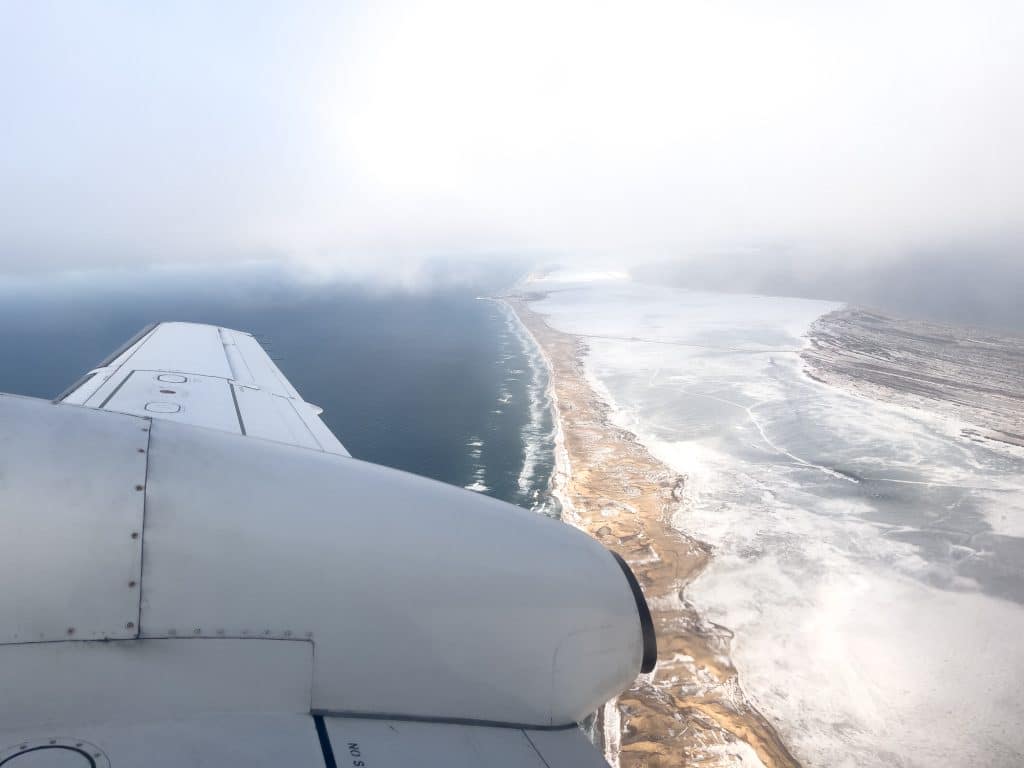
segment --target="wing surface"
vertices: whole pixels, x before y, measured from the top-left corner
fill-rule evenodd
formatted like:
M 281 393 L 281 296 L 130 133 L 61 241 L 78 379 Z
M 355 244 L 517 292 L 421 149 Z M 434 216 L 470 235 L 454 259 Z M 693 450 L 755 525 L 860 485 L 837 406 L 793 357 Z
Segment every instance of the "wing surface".
M 348 457 L 346 449 L 320 419 L 321 408 L 305 402 L 255 338 L 248 333 L 210 325 L 166 321 L 144 329 L 57 398 L 57 402 L 175 421 L 289 444 Z

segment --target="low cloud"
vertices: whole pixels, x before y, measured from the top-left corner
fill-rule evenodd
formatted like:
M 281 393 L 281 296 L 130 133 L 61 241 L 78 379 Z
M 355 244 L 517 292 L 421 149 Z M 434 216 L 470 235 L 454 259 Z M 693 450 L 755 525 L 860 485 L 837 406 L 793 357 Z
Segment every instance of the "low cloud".
M 468 265 L 517 259 L 625 266 L 715 258 L 740 279 L 752 262 L 770 272 L 787 259 L 804 274 L 854 263 L 873 270 L 962 246 L 964 260 L 981 244 L 1013 254 L 1024 239 L 1024 100 L 1018 98 L 1024 51 L 1015 38 L 1024 21 L 1024 5 L 999 0 L 889 3 L 719 2 L 479 2 L 444 0 L 339 6 L 331 2 L 152 6 L 34 2 L 4 8 L 0 67 L 0 269 L 8 273 L 172 263 L 219 264 L 263 259 L 300 266 L 317 274 L 408 284 L 428 279 L 440 262 L 455 271 Z

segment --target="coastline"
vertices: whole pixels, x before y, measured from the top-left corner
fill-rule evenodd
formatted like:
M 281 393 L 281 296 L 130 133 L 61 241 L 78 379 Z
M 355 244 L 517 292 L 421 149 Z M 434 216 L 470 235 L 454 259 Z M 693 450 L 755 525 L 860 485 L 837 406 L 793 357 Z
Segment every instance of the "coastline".
M 547 395 L 553 418 L 553 465 L 550 477 L 549 494 L 558 506 L 560 519 L 567 524 L 589 533 L 574 508 L 569 490 L 569 480 L 572 475 L 571 459 L 566 448 L 557 390 L 554 366 L 547 352 L 512 303 L 505 299 L 501 299 L 526 336 L 535 347 L 546 368 L 548 379 Z M 599 746 L 611 768 L 620 768 L 621 736 L 621 719 L 618 712 L 618 697 L 605 703 L 595 720 L 594 727 L 601 735 Z
M 588 533 L 625 558 L 643 585 L 659 634 L 659 663 L 654 673 L 642 676 L 632 688 L 604 707 L 598 718 L 606 759 L 614 767 L 754 764 L 755 759 L 768 768 L 799 765 L 768 721 L 756 710 L 745 695 L 729 655 L 731 632 L 702 618 L 683 592 L 711 560 L 709 546 L 674 529 L 671 520 L 685 500 L 687 479 L 658 461 L 628 432 L 611 423 L 609 405 L 591 388 L 582 365 L 587 346 L 582 339 L 555 330 L 527 305 L 543 294 L 509 295 L 502 298 L 536 344 L 548 369 L 551 400 L 555 417 L 555 461 L 550 491 L 562 506 L 562 519 Z

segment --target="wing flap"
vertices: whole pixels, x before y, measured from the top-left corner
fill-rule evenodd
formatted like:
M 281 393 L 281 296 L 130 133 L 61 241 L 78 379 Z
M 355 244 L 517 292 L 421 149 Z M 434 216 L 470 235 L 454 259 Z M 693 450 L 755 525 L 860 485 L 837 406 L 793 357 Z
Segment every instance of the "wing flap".
M 247 435 L 312 448 L 320 448 L 320 444 L 296 411 L 291 399 L 254 387 L 232 385 L 241 421 Z
M 285 377 L 256 339 L 250 335 L 221 329 L 225 336 L 225 348 L 231 349 L 241 368 L 236 374 L 236 380 L 245 383 L 250 383 L 262 389 L 287 398 L 301 399 L 299 394 Z

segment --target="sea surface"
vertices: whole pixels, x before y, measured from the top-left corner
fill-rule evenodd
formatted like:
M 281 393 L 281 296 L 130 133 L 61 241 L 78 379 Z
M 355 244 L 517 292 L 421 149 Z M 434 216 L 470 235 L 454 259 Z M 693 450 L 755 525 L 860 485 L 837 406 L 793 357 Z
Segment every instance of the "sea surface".
M 548 297 L 531 305 L 557 329 L 582 336 L 588 347 L 584 367 L 593 387 L 611 406 L 615 423 L 633 432 L 657 458 L 685 476 L 684 501 L 672 523 L 713 547 L 712 563 L 684 593 L 707 618 L 733 631 L 732 655 L 744 689 L 805 766 L 1015 766 L 1024 764 L 1024 644 L 1024 451 L 997 443 L 968 440 L 955 420 L 863 397 L 807 377 L 800 355 L 810 323 L 837 305 L 808 300 L 710 293 L 638 284 L 614 275 L 555 275 L 530 286 Z
M 164 270 L 6 279 L 0 285 L 0 391 L 51 399 L 146 324 L 165 319 L 216 324 L 253 332 L 305 399 L 324 408 L 323 419 L 353 456 L 416 473 L 554 515 L 547 491 L 552 465 L 552 425 L 546 375 L 535 348 L 505 305 L 482 297 L 502 289 L 504 280 L 415 292 L 383 292 L 336 283 L 298 279 L 275 269 L 256 268 L 226 272 L 210 270 Z

